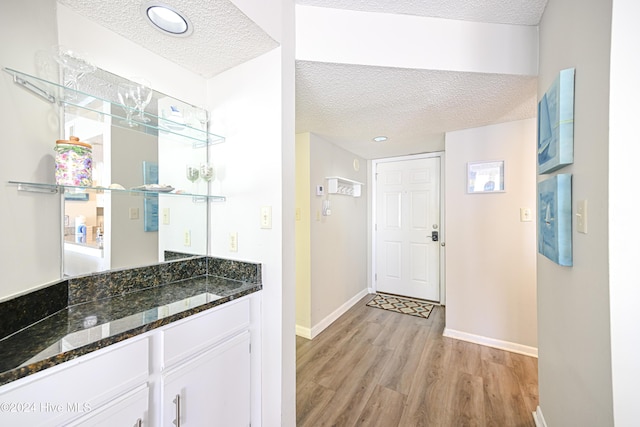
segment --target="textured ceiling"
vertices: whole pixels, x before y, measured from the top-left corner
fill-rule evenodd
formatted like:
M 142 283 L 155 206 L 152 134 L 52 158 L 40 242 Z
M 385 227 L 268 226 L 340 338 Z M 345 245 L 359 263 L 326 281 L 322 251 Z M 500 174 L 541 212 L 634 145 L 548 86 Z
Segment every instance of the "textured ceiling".
M 407 69 L 296 61 L 296 133 L 312 132 L 356 154 L 368 159 L 398 156 L 442 149 L 442 141 L 446 132 L 534 117 L 536 113 L 537 79 L 531 76 L 523 76 Z M 538 25 L 548 0 L 296 0 L 296 4 L 360 11 L 413 15 L 480 22 L 521 25 Z M 378 135 L 388 136 L 389 140 L 383 143 L 372 143 L 372 138 Z
M 537 78 L 529 76 L 504 75 L 390 68 L 297 61 L 296 70 L 296 124 L 298 131 L 311 131 L 366 158 L 373 158 L 433 151 L 433 140 L 444 132 L 533 117 L 535 113 Z M 390 140 L 382 144 L 375 144 L 370 140 L 377 135 L 389 136 Z
M 433 150 L 442 141 L 444 132 L 534 117 L 536 105 L 536 77 L 420 70 L 296 61 L 296 132 L 313 132 L 364 158 L 388 157 Z M 190 37 L 173 37 L 162 34 L 147 23 L 140 13 L 140 6 L 144 1 L 120 0 L 57 0 L 85 17 L 182 66 L 205 77 L 210 77 L 268 51 L 279 45 L 228 0 L 164 0 L 170 5 L 186 14 L 193 23 L 194 31 Z M 372 12 L 413 15 L 504 24 L 537 25 L 548 0 L 296 0 L 297 4 Z M 371 137 L 381 134 L 389 136 L 391 140 L 382 144 L 372 144 Z
M 117 0 L 102 1 L 90 0 L 57 0 L 81 15 L 144 47 L 149 50 L 207 78 L 247 61 L 275 48 L 278 44 L 231 2 L 226 0 L 171 0 L 163 1 L 187 16 L 193 24 L 193 33 L 188 37 L 177 37 L 163 34 L 152 26 L 141 13 L 141 5 L 147 1 Z

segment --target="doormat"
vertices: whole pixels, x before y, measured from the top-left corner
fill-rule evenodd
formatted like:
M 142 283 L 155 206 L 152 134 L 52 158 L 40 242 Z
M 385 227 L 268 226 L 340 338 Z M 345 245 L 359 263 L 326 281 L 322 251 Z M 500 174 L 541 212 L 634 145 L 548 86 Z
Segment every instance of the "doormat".
M 399 313 L 412 315 L 417 317 L 428 318 L 434 307 L 431 303 L 388 295 L 376 294 L 374 298 L 366 304 L 367 306 L 391 311 Z

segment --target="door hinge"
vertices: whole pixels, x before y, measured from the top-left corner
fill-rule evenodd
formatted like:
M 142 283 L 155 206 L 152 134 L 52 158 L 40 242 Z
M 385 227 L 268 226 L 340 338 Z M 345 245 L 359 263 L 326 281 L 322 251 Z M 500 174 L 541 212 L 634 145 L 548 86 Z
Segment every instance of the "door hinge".
M 375 273 L 374 278 L 374 279 L 377 283 L 377 273 Z

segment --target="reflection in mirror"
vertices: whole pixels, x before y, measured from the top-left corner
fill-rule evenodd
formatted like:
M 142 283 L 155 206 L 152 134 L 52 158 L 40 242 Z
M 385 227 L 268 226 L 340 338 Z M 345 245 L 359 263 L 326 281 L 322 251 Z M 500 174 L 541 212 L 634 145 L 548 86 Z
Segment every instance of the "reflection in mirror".
M 73 276 L 114 269 L 137 267 L 164 261 L 169 253 L 173 259 L 180 254 L 207 255 L 207 204 L 204 198 L 190 195 L 207 195 L 208 183 L 200 179 L 190 182 L 185 171 L 188 165 L 199 165 L 207 163 L 207 142 L 194 140 L 206 138 L 196 108 L 155 91 L 145 109 L 145 115 L 128 113 L 118 102 L 118 88 L 129 81 L 100 69 L 79 81 L 79 91 L 92 94 L 85 102 L 81 99 L 74 102 L 83 108 L 66 104 L 64 115 L 64 140 L 75 136 L 92 147 L 93 185 L 91 189 L 66 188 L 64 204 L 64 232 L 63 275 Z

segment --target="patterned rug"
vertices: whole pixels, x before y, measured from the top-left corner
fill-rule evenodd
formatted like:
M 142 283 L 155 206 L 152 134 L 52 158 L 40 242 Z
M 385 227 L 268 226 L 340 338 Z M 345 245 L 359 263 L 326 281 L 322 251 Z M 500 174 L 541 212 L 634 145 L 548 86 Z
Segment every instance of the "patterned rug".
M 422 301 L 381 294 L 375 294 L 374 298 L 366 304 L 368 306 L 387 310 L 395 312 L 424 318 L 428 318 L 435 305 Z

